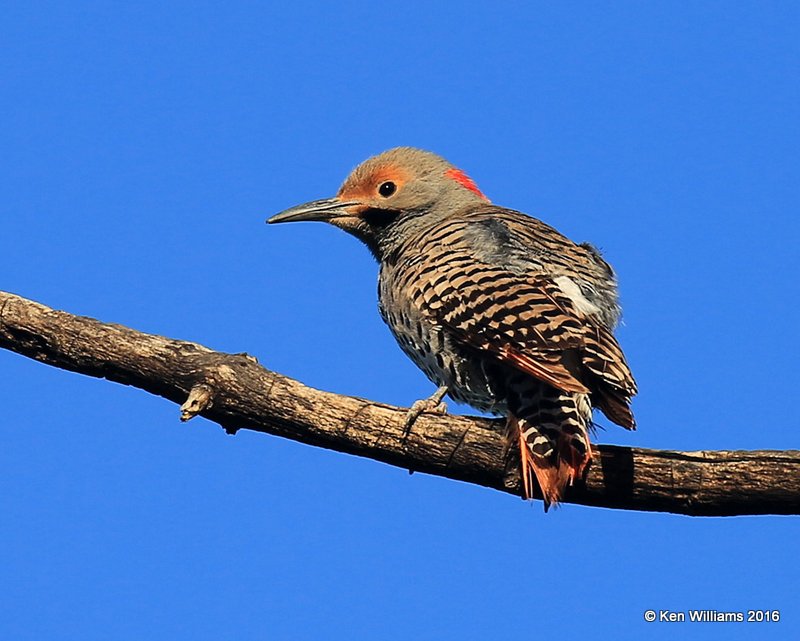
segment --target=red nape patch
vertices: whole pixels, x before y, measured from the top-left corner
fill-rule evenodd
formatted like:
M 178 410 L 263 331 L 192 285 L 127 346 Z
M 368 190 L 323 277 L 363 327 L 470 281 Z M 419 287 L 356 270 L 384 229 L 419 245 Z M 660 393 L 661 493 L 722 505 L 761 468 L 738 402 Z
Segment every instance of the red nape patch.
M 489 200 L 480 190 L 474 181 L 461 170 L 456 168 L 452 168 L 445 171 L 445 176 L 457 182 L 484 200 L 489 202 Z

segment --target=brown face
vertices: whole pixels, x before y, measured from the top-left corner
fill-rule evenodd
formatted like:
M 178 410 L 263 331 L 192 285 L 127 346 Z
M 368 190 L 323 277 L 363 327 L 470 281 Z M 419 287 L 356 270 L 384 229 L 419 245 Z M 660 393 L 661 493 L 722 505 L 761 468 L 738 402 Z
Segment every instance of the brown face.
M 392 201 L 396 201 L 398 195 L 403 192 L 404 188 L 411 178 L 410 172 L 401 166 L 394 164 L 388 164 L 376 167 L 367 173 L 356 171 L 347 179 L 338 192 L 336 198 L 344 202 L 356 202 L 361 204 L 349 209 L 357 216 L 370 209 L 393 208 Z

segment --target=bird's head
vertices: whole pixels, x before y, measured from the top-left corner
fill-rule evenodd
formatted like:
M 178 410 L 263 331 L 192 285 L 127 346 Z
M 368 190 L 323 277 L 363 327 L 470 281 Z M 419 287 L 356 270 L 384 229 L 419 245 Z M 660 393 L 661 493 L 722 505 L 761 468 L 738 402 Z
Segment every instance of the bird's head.
M 269 224 L 300 221 L 325 221 L 363 240 L 379 260 L 388 246 L 398 238 L 402 230 L 443 218 L 469 204 L 488 200 L 469 177 L 440 156 L 427 151 L 409 147 L 399 147 L 370 158 L 361 164 L 349 175 L 333 198 L 312 201 L 286 210 L 268 219 Z

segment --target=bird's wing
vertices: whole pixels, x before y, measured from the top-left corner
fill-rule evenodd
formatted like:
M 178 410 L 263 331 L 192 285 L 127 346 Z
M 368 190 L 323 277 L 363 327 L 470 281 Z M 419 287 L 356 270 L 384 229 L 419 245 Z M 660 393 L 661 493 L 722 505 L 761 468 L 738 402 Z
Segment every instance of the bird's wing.
M 581 248 L 548 227 L 548 247 L 520 245 L 519 234 L 502 216 L 507 210 L 491 207 L 491 216 L 465 216 L 446 220 L 429 236 L 428 263 L 434 267 L 435 277 L 423 279 L 419 293 L 421 310 L 434 322 L 444 327 L 463 344 L 492 354 L 499 359 L 563 391 L 592 394 L 598 406 L 613 420 L 627 427 L 634 426 L 627 404 L 637 388 L 622 352 L 612 333 L 592 311 L 592 305 L 573 289 L 574 283 L 561 268 L 548 272 L 554 261 L 542 251 L 553 252 L 553 246 L 560 246 L 559 262 L 568 267 L 580 257 Z M 569 251 L 579 254 L 571 258 Z
M 497 266 L 473 261 L 463 268 L 458 263 L 441 265 L 437 270 L 437 278 L 427 281 L 420 292 L 422 308 L 435 323 L 444 327 L 459 340 L 473 348 L 491 353 L 500 359 L 564 391 L 584 393 L 590 392 L 581 375 L 577 355 L 583 348 L 583 332 L 580 321 L 571 311 L 569 302 L 552 281 L 545 278 L 526 280 Z

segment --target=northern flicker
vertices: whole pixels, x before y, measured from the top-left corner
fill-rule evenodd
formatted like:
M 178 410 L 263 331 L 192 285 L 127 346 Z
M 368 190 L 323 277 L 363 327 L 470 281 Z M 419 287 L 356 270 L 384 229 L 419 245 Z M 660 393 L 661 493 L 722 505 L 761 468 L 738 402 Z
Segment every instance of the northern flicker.
M 480 410 L 506 416 L 509 436 L 519 447 L 524 499 L 532 497 L 533 479 L 537 479 L 546 507 L 561 500 L 566 486 L 583 477 L 591 458 L 589 434 L 594 406 L 623 428 L 636 429 L 629 403 L 637 387 L 613 331 L 620 317 L 616 280 L 613 270 L 592 245 L 574 243 L 546 224 L 520 212 L 492 204 L 469 177 L 440 156 L 418 149 L 401 146 L 366 160 L 347 177 L 335 197 L 295 206 L 269 219 L 269 223 L 300 221 L 325 221 L 348 232 L 365 243 L 379 263 L 379 311 L 403 350 L 439 388 L 434 404 L 445 394 Z

